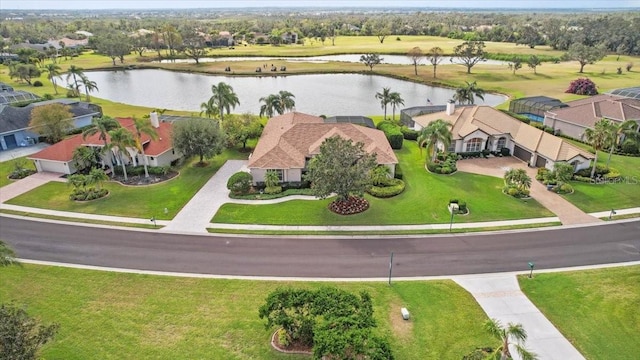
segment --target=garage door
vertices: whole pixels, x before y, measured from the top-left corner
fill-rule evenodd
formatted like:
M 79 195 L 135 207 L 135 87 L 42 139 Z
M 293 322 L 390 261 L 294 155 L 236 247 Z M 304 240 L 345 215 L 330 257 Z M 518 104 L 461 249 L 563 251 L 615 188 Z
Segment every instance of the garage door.
M 545 158 L 538 155 L 536 160 L 536 164 L 535 166 L 539 168 L 541 167 L 545 167 L 547 162 L 547 160 Z
M 17 147 L 17 143 L 16 139 L 15 134 L 12 134 L 4 136 L 4 141 L 6 145 L 6 149 L 12 149 Z
M 61 162 L 39 160 L 41 168 L 42 171 L 46 172 L 63 173 L 67 173 L 67 168 L 65 164 Z
M 514 149 L 514 156 L 528 163 L 530 161 L 531 157 L 531 152 L 528 151 L 521 147 L 515 144 Z

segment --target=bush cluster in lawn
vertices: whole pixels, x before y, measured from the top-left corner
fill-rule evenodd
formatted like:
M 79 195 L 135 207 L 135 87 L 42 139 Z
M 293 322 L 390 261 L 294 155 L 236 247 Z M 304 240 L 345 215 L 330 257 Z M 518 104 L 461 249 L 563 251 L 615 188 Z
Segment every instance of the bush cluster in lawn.
M 530 193 L 529 189 L 524 189 L 516 187 L 518 186 L 512 185 L 506 185 L 503 190 L 505 193 L 511 196 L 518 198 L 524 198 L 529 197 Z
M 395 179 L 389 179 L 385 183 L 378 185 L 371 186 L 366 192 L 375 197 L 382 198 L 387 198 L 395 196 L 403 192 L 405 188 L 405 184 L 402 180 L 393 178 Z
M 432 162 L 430 160 L 427 164 L 427 167 L 430 172 L 438 174 L 450 174 L 457 171 L 457 163 L 458 155 L 454 153 L 446 154 L 438 154 L 436 160 Z
M 160 176 L 168 174 L 170 170 L 170 166 L 163 166 L 153 167 L 149 166 L 147 167 L 149 175 L 156 175 Z M 144 175 L 144 166 L 126 166 L 127 176 L 140 176 Z M 117 175 L 123 175 L 122 167 L 114 167 L 114 173 Z
M 564 92 L 571 93 L 579 95 L 594 95 L 598 94 L 597 86 L 593 81 L 587 78 L 578 78 L 578 79 L 571 81 L 569 88 Z
M 98 190 L 95 188 L 90 188 L 88 189 L 74 189 L 70 196 L 70 200 L 75 201 L 88 201 L 98 199 L 104 197 L 108 194 L 108 189 L 102 189 Z

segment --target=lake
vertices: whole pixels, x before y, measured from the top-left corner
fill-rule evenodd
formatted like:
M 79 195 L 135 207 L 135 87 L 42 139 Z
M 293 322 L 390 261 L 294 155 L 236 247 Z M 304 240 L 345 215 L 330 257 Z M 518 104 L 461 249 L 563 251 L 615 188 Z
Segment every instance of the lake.
M 296 110 L 315 115 L 380 115 L 384 113 L 379 102 L 375 97 L 376 92 L 381 92 L 384 86 L 395 92 L 399 92 L 404 101 L 404 107 L 421 106 L 428 105 L 427 101 L 434 105 L 445 104 L 454 95 L 454 90 L 436 87 L 375 75 L 347 74 L 321 74 L 305 75 L 237 77 L 186 73 L 155 69 L 111 71 L 86 71 L 86 76 L 97 84 L 99 90 L 91 95 L 116 102 L 155 108 L 200 112 L 200 104 L 207 101 L 211 96 L 211 85 L 225 82 L 232 86 L 239 98 L 240 104 L 232 112 L 258 114 L 261 104 L 258 99 L 282 90 L 295 94 Z M 507 97 L 502 95 L 486 94 L 485 101 L 477 99 L 476 103 L 494 106 L 506 101 Z M 387 114 L 392 114 L 390 106 Z

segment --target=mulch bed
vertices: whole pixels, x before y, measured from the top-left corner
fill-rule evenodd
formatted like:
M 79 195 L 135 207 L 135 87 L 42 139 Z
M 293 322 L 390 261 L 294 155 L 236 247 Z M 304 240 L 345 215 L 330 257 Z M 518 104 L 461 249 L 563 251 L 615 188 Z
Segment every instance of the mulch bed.
M 342 215 L 350 215 L 359 213 L 363 212 L 369 208 L 369 203 L 366 199 L 354 196 L 350 196 L 347 200 L 337 200 L 330 203 L 328 207 L 333 212 Z
M 313 355 L 312 348 L 308 346 L 294 342 L 290 343 L 288 346 L 284 346 L 279 343 L 278 335 L 278 331 L 275 331 L 271 339 L 271 344 L 273 348 L 280 352 L 286 353 L 297 354 L 302 354 Z
M 123 175 L 116 175 L 111 179 L 125 185 L 136 186 L 141 186 L 154 184 L 163 182 L 171 179 L 179 175 L 179 172 L 171 171 L 164 175 L 151 175 L 151 173 L 147 179 L 142 175 L 128 176 L 128 178 L 125 182 Z

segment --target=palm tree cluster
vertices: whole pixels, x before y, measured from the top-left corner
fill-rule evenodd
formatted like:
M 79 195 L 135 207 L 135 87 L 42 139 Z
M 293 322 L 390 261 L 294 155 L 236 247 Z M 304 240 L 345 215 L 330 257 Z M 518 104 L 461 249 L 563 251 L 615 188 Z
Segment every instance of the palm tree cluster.
M 476 81 L 470 82 L 465 81 L 465 85 L 457 89 L 454 95 L 453 100 L 460 104 L 466 104 L 473 105 L 475 102 L 475 97 L 477 97 L 484 101 L 485 91 L 477 86 Z
M 608 167 L 614 150 L 619 147 L 624 140 L 638 143 L 640 140 L 640 133 L 638 133 L 638 123 L 634 120 L 628 120 L 617 123 L 604 118 L 596 122 L 594 128 L 585 129 L 585 137 L 587 141 L 595 149 L 595 158 L 592 166 L 591 177 L 593 178 L 595 174 L 598 157 L 598 151 L 601 151 L 608 147 L 609 153 L 606 166 Z
M 531 178 L 524 169 L 511 169 L 505 172 L 504 178 L 506 185 L 506 190 L 509 195 L 517 197 L 528 196 L 529 194 L 529 189 L 531 186 L 532 182 Z
M 496 354 L 500 354 L 500 360 L 504 360 L 511 359 L 511 355 L 509 349 L 509 345 L 513 346 L 522 360 L 534 360 L 538 359 L 538 356 L 524 347 L 524 344 L 527 338 L 527 333 L 521 324 L 510 323 L 506 326 L 502 325 L 499 320 L 491 319 L 485 323 L 485 329 L 495 338 L 501 342 L 501 344 L 496 350 Z
M 393 115 L 392 120 L 395 120 L 395 109 L 401 105 L 404 105 L 404 99 L 402 98 L 400 93 L 396 92 L 392 92 L 390 88 L 383 87 L 382 92 L 377 92 L 374 97 L 379 100 L 381 105 L 382 109 L 384 109 L 384 119 L 387 120 L 387 106 L 390 105 L 392 106 Z
M 66 79 L 68 83 L 71 79 L 74 81 L 69 84 L 70 89 L 74 95 L 80 97 L 80 88 L 84 87 L 86 99 L 87 102 L 90 102 L 90 96 L 88 94 L 98 89 L 96 82 L 91 80 L 84 74 L 83 69 L 72 64 L 68 70 Z M 55 77 L 60 76 L 59 67 L 53 64 L 48 64 L 45 69 L 49 74 L 48 77 L 52 82 L 57 95 L 57 87 L 55 81 Z
M 264 104 L 260 106 L 260 117 L 265 116 L 269 118 L 273 117 L 276 113 L 280 115 L 284 114 L 285 112 L 290 111 L 295 109 L 295 97 L 292 93 L 283 90 L 276 94 L 271 94 L 265 97 L 260 98 L 259 101 Z

